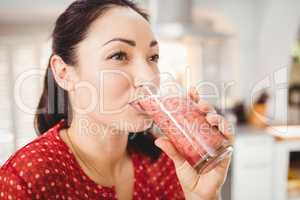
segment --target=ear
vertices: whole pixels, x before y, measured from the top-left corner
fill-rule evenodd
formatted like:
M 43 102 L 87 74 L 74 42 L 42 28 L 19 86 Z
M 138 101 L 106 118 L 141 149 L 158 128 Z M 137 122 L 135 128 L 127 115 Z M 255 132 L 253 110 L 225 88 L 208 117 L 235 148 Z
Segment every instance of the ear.
M 75 67 L 69 66 L 63 61 L 61 57 L 57 55 L 53 55 L 51 58 L 50 63 L 52 72 L 55 80 L 60 87 L 67 91 L 71 91 L 74 90 L 75 79 L 74 68 Z

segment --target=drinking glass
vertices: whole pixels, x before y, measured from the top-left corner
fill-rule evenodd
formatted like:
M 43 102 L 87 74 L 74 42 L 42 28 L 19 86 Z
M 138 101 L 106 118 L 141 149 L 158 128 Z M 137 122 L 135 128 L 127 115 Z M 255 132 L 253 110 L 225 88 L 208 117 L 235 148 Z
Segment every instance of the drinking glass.
M 175 81 L 169 79 L 162 84 L 159 76 L 149 81 L 148 81 L 138 86 L 136 90 L 136 98 L 128 103 L 135 109 L 148 115 L 152 118 L 155 124 L 161 131 L 165 135 L 169 138 L 171 142 L 180 154 L 200 173 L 206 173 L 212 169 L 221 161 L 232 153 L 233 149 L 228 139 L 219 131 L 217 127 L 210 125 L 205 118 L 206 114 L 200 110 L 198 104 L 189 97 L 182 86 Z

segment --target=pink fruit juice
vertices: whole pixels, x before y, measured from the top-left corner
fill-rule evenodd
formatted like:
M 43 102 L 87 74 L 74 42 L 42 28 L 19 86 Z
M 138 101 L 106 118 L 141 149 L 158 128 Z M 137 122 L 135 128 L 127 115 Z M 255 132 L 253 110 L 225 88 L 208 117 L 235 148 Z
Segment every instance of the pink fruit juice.
M 181 155 L 197 170 L 204 173 L 213 168 L 216 164 L 227 156 L 233 151 L 227 139 L 216 127 L 212 127 L 205 119 L 205 113 L 200 111 L 195 102 L 185 97 L 172 95 L 164 97 L 152 96 L 138 99 L 130 103 L 133 107 L 150 115 L 156 124 L 161 130 L 170 140 Z

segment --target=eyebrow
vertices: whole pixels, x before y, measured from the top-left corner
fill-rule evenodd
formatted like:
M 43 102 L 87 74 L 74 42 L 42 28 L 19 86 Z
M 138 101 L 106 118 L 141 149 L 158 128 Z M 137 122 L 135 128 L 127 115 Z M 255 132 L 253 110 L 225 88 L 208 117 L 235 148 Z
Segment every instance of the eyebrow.
M 115 41 L 122 42 L 134 47 L 135 45 L 136 47 L 136 43 L 135 41 L 123 38 L 114 38 L 104 43 L 103 46 L 107 45 L 107 44 Z M 156 40 L 154 40 L 150 42 L 149 46 L 152 47 L 156 46 L 158 43 Z

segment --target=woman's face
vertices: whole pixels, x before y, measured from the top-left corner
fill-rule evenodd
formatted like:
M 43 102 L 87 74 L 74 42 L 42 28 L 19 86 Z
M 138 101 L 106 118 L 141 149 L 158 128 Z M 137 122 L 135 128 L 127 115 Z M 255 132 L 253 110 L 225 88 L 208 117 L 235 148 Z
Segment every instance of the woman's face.
M 152 121 L 147 115 L 140 113 L 128 105 L 128 102 L 134 98 L 136 87 L 141 82 L 150 80 L 160 73 L 157 65 L 159 52 L 157 43 L 153 34 L 149 23 L 140 15 L 130 8 L 120 7 L 113 7 L 107 11 L 95 21 L 93 22 L 85 39 L 77 45 L 77 64 L 76 73 L 77 79 L 74 92 L 71 94 L 71 98 L 74 110 L 90 117 L 96 122 L 110 126 L 123 131 L 136 132 L 144 130 L 150 126 Z

